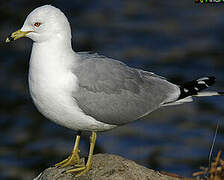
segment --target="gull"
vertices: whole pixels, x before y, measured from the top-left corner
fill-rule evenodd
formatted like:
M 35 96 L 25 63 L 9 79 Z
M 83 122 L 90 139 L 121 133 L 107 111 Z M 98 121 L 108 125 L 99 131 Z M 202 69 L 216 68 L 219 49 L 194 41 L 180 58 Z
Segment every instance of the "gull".
M 164 78 L 153 73 L 130 67 L 119 61 L 97 54 L 93 54 L 86 52 L 74 52 L 71 45 L 71 28 L 68 20 L 61 10 L 51 5 L 44 5 L 33 10 L 27 17 L 21 29 L 11 34 L 6 40 L 6 43 L 23 37 L 27 37 L 33 40 L 32 50 L 29 65 L 29 72 L 28 76 L 29 90 L 33 101 L 38 110 L 48 119 L 60 125 L 68 128 L 77 131 L 75 143 L 72 153 L 68 158 L 56 164 L 57 167 L 66 167 L 74 164 L 74 167 L 66 171 L 68 173 L 76 173 L 76 177 L 80 176 L 88 172 L 91 167 L 94 148 L 96 140 L 96 133 L 99 131 L 106 131 L 137 120 L 147 115 L 153 111 L 161 107 L 180 104 L 192 101 L 192 96 L 205 96 L 224 95 L 220 92 L 200 92 L 215 83 L 215 77 L 211 76 L 202 78 L 178 85 L 172 83 Z M 81 165 L 79 153 L 79 146 L 80 136 L 82 131 L 88 131 L 92 132 L 90 139 L 90 148 L 87 162 L 85 165 Z

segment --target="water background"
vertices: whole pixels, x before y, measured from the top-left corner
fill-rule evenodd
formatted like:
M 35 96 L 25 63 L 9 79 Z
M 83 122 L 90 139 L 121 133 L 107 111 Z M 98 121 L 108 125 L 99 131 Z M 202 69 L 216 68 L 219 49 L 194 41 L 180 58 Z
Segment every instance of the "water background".
M 3 42 L 8 34 L 20 28 L 29 12 L 40 5 L 51 4 L 60 8 L 67 16 L 72 26 L 73 46 L 76 51 L 93 51 L 123 61 L 130 66 L 154 72 L 167 78 L 171 81 L 180 84 L 184 81 L 195 79 L 202 76 L 213 75 L 217 77 L 217 82 L 213 89 L 224 90 L 224 19 L 224 13 L 223 4 L 195 5 L 192 0 L 172 1 L 144 0 L 79 0 L 49 1 L 1 0 L 0 8 L 0 108 L 0 179 L 31 179 L 44 169 L 67 157 L 71 152 L 74 141 L 74 132 L 51 122 L 42 116 L 33 105 L 29 95 L 27 78 L 29 58 L 32 44 L 31 40 L 23 39 L 7 44 Z M 208 166 L 208 156 L 216 125 L 219 120 L 220 125 L 214 149 L 214 155 L 220 149 L 224 150 L 224 97 L 210 97 L 197 99 L 192 103 L 174 107 L 164 108 L 154 112 L 143 119 L 111 131 L 99 134 L 95 152 L 118 154 L 150 168 L 161 170 L 185 176 L 191 176 L 192 172 L 199 170 L 199 166 Z M 88 133 L 85 133 L 81 140 L 81 155 L 87 156 L 88 148 Z

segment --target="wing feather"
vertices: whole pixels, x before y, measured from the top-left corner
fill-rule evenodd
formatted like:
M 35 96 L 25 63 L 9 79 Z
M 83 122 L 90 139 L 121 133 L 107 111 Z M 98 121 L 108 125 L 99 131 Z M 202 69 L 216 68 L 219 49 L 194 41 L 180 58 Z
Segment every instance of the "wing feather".
M 78 91 L 74 92 L 73 95 L 81 109 L 87 114 L 93 117 L 97 120 L 106 123 L 116 125 L 126 124 L 127 123 L 135 120 L 158 108 L 163 102 L 174 100 L 179 96 L 179 88 L 175 85 L 158 76 L 153 73 L 129 67 L 123 63 L 104 56 L 100 56 L 96 54 L 80 53 L 80 63 L 73 71 L 78 78 L 79 82 L 79 87 Z

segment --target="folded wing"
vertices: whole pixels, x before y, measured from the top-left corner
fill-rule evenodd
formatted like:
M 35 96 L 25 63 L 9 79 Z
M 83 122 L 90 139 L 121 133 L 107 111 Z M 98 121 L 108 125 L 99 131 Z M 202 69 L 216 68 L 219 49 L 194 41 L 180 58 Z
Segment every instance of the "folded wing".
M 125 124 L 146 115 L 161 106 L 162 104 L 174 101 L 179 98 L 180 91 L 179 87 L 169 82 L 165 79 L 150 72 L 147 72 L 139 69 L 131 68 L 120 62 L 97 54 L 79 53 L 80 59 L 79 63 L 73 71 L 73 73 L 79 78 L 79 89 L 73 93 L 73 96 L 84 113 L 93 117 L 97 120 L 108 124 L 119 125 Z

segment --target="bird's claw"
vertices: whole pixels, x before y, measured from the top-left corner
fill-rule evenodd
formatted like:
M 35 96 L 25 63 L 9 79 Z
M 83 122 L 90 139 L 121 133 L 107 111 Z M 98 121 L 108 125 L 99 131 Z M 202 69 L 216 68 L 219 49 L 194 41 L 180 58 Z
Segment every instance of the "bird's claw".
M 76 165 L 74 166 L 78 168 L 69 169 L 71 170 L 66 170 L 66 173 L 71 173 L 80 172 L 74 176 L 77 177 L 78 177 L 86 173 L 90 170 L 91 166 L 87 165 L 83 166 L 84 165 Z
M 78 165 L 79 167 L 80 163 L 80 158 L 78 153 L 80 150 L 78 150 L 78 152 L 74 154 L 70 156 L 64 160 L 54 165 L 57 167 L 59 167 L 63 168 L 71 165 L 76 165 L 74 166 Z

